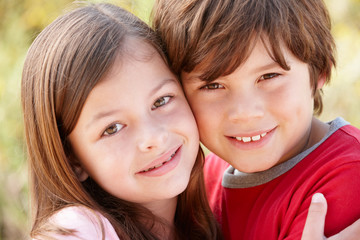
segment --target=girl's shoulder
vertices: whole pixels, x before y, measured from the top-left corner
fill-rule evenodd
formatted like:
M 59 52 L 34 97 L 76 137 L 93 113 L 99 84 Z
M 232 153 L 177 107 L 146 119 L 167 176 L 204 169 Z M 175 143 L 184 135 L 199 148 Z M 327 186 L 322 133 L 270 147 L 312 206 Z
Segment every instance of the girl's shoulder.
M 70 206 L 62 209 L 53 215 L 50 219 L 51 225 L 57 227 L 55 228 L 60 230 L 53 234 L 56 239 L 77 240 L 81 239 L 92 240 L 104 239 L 109 240 L 119 240 L 119 239 L 113 227 L 109 221 L 103 215 L 98 212 L 86 207 L 82 206 Z M 70 233 L 65 235 L 61 233 Z

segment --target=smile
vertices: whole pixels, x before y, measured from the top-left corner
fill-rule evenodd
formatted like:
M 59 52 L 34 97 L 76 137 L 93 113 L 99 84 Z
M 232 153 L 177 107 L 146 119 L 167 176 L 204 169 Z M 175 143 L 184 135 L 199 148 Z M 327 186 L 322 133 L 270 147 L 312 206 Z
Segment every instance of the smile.
M 245 143 L 259 141 L 259 140 L 267 135 L 266 131 L 265 133 L 264 133 L 257 135 L 249 137 L 232 137 L 235 139 L 239 141 L 241 141 Z
M 162 166 L 172 160 L 172 159 L 176 154 L 178 150 L 178 148 L 168 159 L 163 162 L 156 165 L 145 170 L 139 172 L 142 173 L 148 172 L 150 171 L 158 168 Z

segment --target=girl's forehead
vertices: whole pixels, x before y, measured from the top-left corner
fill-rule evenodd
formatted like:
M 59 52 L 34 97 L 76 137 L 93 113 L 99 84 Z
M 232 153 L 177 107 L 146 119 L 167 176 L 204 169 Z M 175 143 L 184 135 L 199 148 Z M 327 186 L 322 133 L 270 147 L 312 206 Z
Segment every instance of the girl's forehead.
M 134 37 L 130 37 L 126 38 L 123 44 L 122 50 L 124 57 L 129 58 L 133 58 L 138 61 L 142 60 L 146 61 L 150 60 L 157 51 L 151 44 L 144 39 L 142 39 Z

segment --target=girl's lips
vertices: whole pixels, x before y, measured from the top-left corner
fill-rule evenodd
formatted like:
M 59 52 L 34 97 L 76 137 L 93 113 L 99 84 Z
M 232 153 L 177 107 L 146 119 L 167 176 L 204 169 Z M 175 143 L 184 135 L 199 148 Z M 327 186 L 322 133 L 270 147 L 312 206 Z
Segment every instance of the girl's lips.
M 139 174 L 149 176 L 160 176 L 170 171 L 176 167 L 180 160 L 181 152 L 181 146 L 176 148 L 169 151 L 160 157 L 155 160 L 146 167 L 140 171 L 135 174 Z

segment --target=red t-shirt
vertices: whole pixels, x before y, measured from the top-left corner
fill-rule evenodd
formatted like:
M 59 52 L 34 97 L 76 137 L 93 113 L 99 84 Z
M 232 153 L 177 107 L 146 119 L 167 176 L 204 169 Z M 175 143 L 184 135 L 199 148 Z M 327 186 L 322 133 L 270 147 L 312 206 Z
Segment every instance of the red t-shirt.
M 312 195 L 317 192 L 323 193 L 328 203 L 328 209 L 325 227 L 325 235 L 330 236 L 337 233 L 352 223 L 360 217 L 360 130 L 350 125 L 346 125 L 336 130 L 317 145 L 309 149 L 290 160 L 264 172 L 248 174 L 244 173 L 241 177 L 233 175 L 234 169 L 228 163 L 213 154 L 207 156 L 204 169 L 209 201 L 213 211 L 221 224 L 226 239 L 247 240 L 255 239 L 259 240 L 292 239 L 300 239 L 305 222 Z M 338 119 L 334 121 L 344 121 Z

